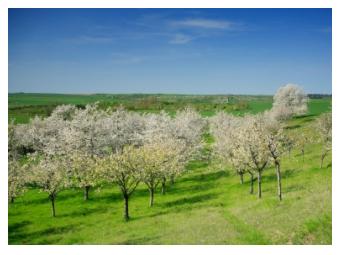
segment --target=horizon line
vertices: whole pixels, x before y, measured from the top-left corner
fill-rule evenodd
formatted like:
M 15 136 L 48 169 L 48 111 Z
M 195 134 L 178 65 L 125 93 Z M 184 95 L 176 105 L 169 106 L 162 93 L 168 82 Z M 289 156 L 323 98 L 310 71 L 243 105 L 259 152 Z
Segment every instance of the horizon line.
M 226 95 L 233 96 L 243 95 L 260 96 L 272 96 L 276 93 L 272 94 L 261 93 L 257 94 L 249 93 L 250 94 L 242 93 L 176 93 L 170 92 L 172 93 L 160 92 L 115 92 L 117 93 L 109 92 L 92 92 L 88 93 L 86 92 L 82 93 L 70 92 L 8 92 L 8 95 L 13 94 L 41 94 L 62 95 L 79 95 L 83 96 L 90 95 L 181 95 L 185 96 L 188 95 L 215 96 L 228 96 Z M 332 96 L 332 93 L 327 93 L 313 92 L 311 93 L 305 93 L 308 95 L 323 95 Z

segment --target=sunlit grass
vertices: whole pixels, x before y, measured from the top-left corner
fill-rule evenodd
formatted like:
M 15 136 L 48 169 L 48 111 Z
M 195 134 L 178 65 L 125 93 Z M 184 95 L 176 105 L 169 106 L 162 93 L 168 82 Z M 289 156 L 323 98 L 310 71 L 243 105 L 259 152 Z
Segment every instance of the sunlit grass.
M 238 177 L 231 168 L 221 169 L 207 156 L 214 139 L 207 132 L 203 138 L 207 144 L 201 160 L 191 162 L 187 168 L 187 172 L 177 179 L 174 185 L 168 185 L 166 195 L 161 195 L 159 190 L 155 196 L 155 204 L 153 208 L 148 207 L 148 189 L 141 184 L 131 197 L 130 204 L 131 221 L 125 222 L 123 218 L 123 200 L 117 186 L 106 186 L 90 192 L 90 199 L 85 202 L 81 190 L 71 189 L 63 191 L 57 196 L 56 205 L 57 218 L 51 218 L 51 206 L 46 194 L 31 188 L 24 196 L 17 198 L 14 204 L 9 204 L 9 244 L 16 244 L 332 244 L 331 188 L 332 173 L 331 154 L 326 157 L 324 169 L 320 169 L 321 145 L 316 143 L 307 145 L 304 162 L 298 148 L 293 149 L 290 159 L 287 154 L 282 161 L 282 177 L 283 201 L 279 201 L 276 195 L 276 175 L 272 167 L 265 170 L 263 176 L 263 199 L 258 199 L 256 195 L 249 195 L 249 178 L 245 175 L 245 183 L 241 185 Z M 314 121 L 317 115 L 330 109 L 330 99 L 317 99 L 310 102 L 310 112 L 306 116 L 293 119 L 287 123 L 286 132 L 299 131 L 315 136 Z M 261 111 L 268 107 L 268 102 L 255 101 L 250 104 L 254 111 Z M 207 111 L 206 115 L 214 113 Z

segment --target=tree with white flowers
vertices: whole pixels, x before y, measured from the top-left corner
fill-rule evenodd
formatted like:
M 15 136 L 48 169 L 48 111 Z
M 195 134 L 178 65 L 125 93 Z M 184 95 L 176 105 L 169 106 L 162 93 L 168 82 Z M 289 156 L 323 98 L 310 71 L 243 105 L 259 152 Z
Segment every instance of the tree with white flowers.
M 63 155 L 66 153 L 67 145 L 70 140 L 70 125 L 73 118 L 77 110 L 75 106 L 69 105 L 61 105 L 57 106 L 50 116 L 44 119 L 40 117 L 36 117 L 30 120 L 30 123 L 26 126 L 24 126 L 25 130 L 22 133 L 22 138 L 24 146 L 30 148 L 34 151 L 48 155 Z
M 202 136 L 207 126 L 207 122 L 198 112 L 188 106 L 187 108 L 176 112 L 175 118 L 171 120 L 171 133 L 174 138 L 184 143 L 184 148 L 182 145 L 182 151 L 180 152 L 183 161 L 188 161 L 189 159 L 197 157 L 197 155 L 203 147 Z M 174 183 L 174 180 L 177 175 L 178 171 L 175 171 L 170 177 L 171 183 Z
M 26 182 L 26 173 L 27 169 L 24 164 L 23 166 L 18 160 L 13 159 L 9 159 L 8 166 L 8 192 L 9 202 L 14 203 L 15 198 L 16 198 L 24 193 L 23 192 L 27 189 L 25 188 Z
M 308 108 L 307 105 L 308 101 L 308 97 L 301 87 L 297 85 L 293 84 L 287 84 L 286 86 L 280 87 L 274 96 L 273 101 L 273 106 L 271 112 L 276 120 L 283 120 L 291 118 L 291 117 L 301 115 L 306 113 Z
M 304 162 L 305 153 L 306 147 L 311 141 L 311 137 L 308 135 L 304 133 L 306 132 L 295 131 L 293 135 L 294 135 L 295 143 L 297 148 L 300 150 L 302 158 L 302 162 Z
M 181 160 L 181 164 L 185 164 L 189 160 L 195 156 L 202 146 L 202 136 L 205 126 L 205 122 L 197 112 L 189 108 L 177 112 L 176 116 L 173 118 L 166 112 L 162 111 L 158 114 L 149 113 L 145 115 L 145 129 L 143 133 L 143 144 L 152 144 L 156 142 L 163 141 L 166 143 L 169 141 L 176 141 L 182 145 L 175 148 L 176 153 L 181 156 L 179 160 Z M 165 191 L 166 182 L 169 178 L 172 184 L 175 178 L 185 169 L 181 168 L 177 170 L 173 168 L 168 168 L 165 174 L 162 175 L 161 183 L 162 187 L 162 195 Z
M 183 110 L 177 111 L 175 117 L 171 122 L 173 125 L 173 136 L 177 139 L 184 141 L 187 149 L 192 153 L 199 151 L 202 145 L 201 140 L 202 142 L 202 135 L 206 126 L 207 126 L 207 122 L 203 119 L 199 113 L 191 108 L 186 108 Z
M 84 200 L 88 200 L 90 188 L 94 186 L 97 181 L 96 171 L 94 167 L 93 168 L 95 156 L 101 156 L 105 154 L 105 145 L 103 119 L 107 116 L 106 112 L 99 110 L 96 103 L 92 105 L 88 105 L 83 109 L 77 109 L 74 114 L 73 118 L 70 120 L 70 124 L 63 129 L 64 152 L 68 154 L 72 164 L 70 165 L 74 182 L 72 183 L 77 187 L 84 189 Z
M 22 132 L 21 126 L 16 126 L 12 121 L 8 127 L 8 197 L 10 202 L 13 203 L 16 197 L 20 196 L 25 190 L 26 178 L 26 166 L 20 162 L 23 156 L 23 149 L 22 144 L 20 139 Z
M 265 127 L 265 136 L 268 150 L 270 154 L 270 158 L 274 165 L 276 170 L 277 182 L 277 187 L 278 197 L 281 202 L 282 199 L 282 195 L 281 172 L 281 158 L 285 151 L 285 145 L 287 144 L 288 138 L 283 132 L 283 128 L 281 123 L 271 118 L 266 118 L 266 115 L 263 115 L 262 121 Z
M 101 137 L 103 146 L 108 148 L 111 153 L 116 153 L 122 150 L 123 147 L 127 145 L 141 145 L 143 142 L 142 138 L 142 134 L 145 129 L 145 118 L 139 114 L 134 112 L 129 112 L 120 106 L 116 111 L 108 113 L 100 119 L 98 125 L 102 126 L 102 133 Z
M 63 157 L 46 155 L 46 156 L 32 155 L 29 159 L 30 168 L 31 168 L 30 172 L 29 181 L 33 184 L 37 186 L 42 192 L 46 192 L 51 203 L 52 209 L 52 216 L 54 217 L 56 216 L 55 205 L 56 198 L 58 193 L 67 186 L 67 173 L 66 169 L 68 169 L 67 162 Z
M 258 197 L 261 198 L 262 196 L 262 173 L 269 162 L 270 156 L 267 145 L 266 134 L 266 129 L 264 124 L 261 120 L 261 116 L 246 116 L 244 124 L 240 128 L 236 141 L 239 145 L 235 147 L 235 152 L 236 158 L 238 162 L 242 163 L 246 162 L 249 168 L 257 174 L 258 188 Z
M 97 158 L 96 156 L 92 156 L 82 152 L 74 152 L 76 153 L 71 153 L 64 157 L 68 162 L 69 167 L 68 172 L 69 182 L 72 187 L 76 187 L 80 188 L 84 190 L 84 199 L 86 202 L 89 198 L 89 193 L 90 187 L 96 186 L 99 182 L 99 174 L 96 167 L 96 162 Z
M 186 163 L 184 159 L 185 155 L 181 154 L 185 147 L 184 143 L 178 140 L 171 138 L 166 138 L 155 138 L 151 141 L 149 141 L 142 146 L 141 148 L 143 152 L 142 157 L 142 170 L 141 174 L 142 176 L 142 180 L 148 188 L 150 196 L 149 206 L 152 207 L 154 203 L 154 197 L 155 191 L 159 184 L 164 179 L 170 176 L 178 174 L 182 172 Z
M 316 123 L 316 127 L 319 133 L 320 139 L 321 144 L 322 142 L 322 152 L 321 156 L 320 169 L 321 167 L 322 169 L 324 160 L 329 151 L 332 149 L 332 117 L 331 113 L 324 113 L 318 118 Z
M 103 179 L 108 183 L 114 184 L 118 186 L 122 194 L 124 201 L 124 218 L 126 221 L 130 219 L 129 212 L 129 199 L 130 197 L 137 187 L 141 180 L 141 173 L 143 165 L 142 160 L 144 153 L 141 147 L 132 146 L 126 146 L 121 150 L 115 154 L 111 154 L 99 159 L 97 165 L 98 170 L 101 174 Z
M 223 112 L 219 112 L 214 116 L 210 120 L 210 130 L 215 138 L 215 142 L 213 146 L 215 154 L 218 158 L 220 160 L 225 163 L 230 163 L 233 167 L 238 175 L 240 176 L 240 181 L 243 185 L 243 178 L 244 174 L 248 172 L 245 164 L 235 159 L 234 151 L 236 146 L 238 146 L 235 140 L 237 138 L 235 135 L 241 124 L 242 119 Z

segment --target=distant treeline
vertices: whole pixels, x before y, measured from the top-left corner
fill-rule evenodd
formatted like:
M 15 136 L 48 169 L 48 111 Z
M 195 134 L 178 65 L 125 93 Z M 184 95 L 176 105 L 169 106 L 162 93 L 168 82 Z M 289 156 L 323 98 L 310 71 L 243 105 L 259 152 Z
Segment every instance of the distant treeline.
M 332 98 L 332 94 L 308 94 L 308 97 L 312 99 L 316 99 L 327 98 Z

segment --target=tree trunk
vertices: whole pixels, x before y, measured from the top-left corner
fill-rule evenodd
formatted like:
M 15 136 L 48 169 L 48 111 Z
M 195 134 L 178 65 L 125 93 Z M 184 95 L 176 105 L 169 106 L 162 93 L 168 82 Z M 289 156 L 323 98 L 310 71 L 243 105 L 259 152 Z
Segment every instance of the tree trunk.
M 275 162 L 276 169 L 277 179 L 278 191 L 278 195 L 280 202 L 282 199 L 282 192 L 281 177 L 280 164 L 279 162 Z
M 244 182 L 243 173 L 238 174 L 240 175 L 240 184 L 243 184 Z
M 291 149 L 288 150 L 289 156 L 289 160 L 291 157 Z
M 173 180 L 175 179 L 174 175 L 171 175 L 170 180 L 171 185 L 173 185 L 175 181 Z
M 162 178 L 162 181 L 161 194 L 164 195 L 166 191 L 166 178 L 164 178 L 166 177 Z
M 261 198 L 262 196 L 261 182 L 262 180 L 261 181 L 262 175 L 261 171 L 259 171 L 258 174 L 258 198 Z
M 154 203 L 154 187 L 150 187 L 152 188 L 149 188 L 150 198 L 149 206 L 152 207 Z
M 254 178 L 253 174 L 250 174 L 250 182 L 251 186 L 250 187 L 250 194 L 253 194 L 254 192 Z
M 302 155 L 303 163 L 304 161 L 304 153 L 305 155 L 304 148 L 302 151 L 301 149 Z
M 322 155 L 321 154 L 321 159 L 320 168 L 323 168 L 323 165 L 324 159 L 326 155 L 326 154 L 324 151 Z
M 85 186 L 84 191 L 84 199 L 86 202 L 89 198 L 89 191 L 91 186 Z
M 123 197 L 124 195 L 124 201 L 125 205 L 124 210 L 124 218 L 127 222 L 130 218 L 129 215 L 129 211 L 128 202 L 129 198 L 128 194 L 124 194 Z
M 14 197 L 11 197 L 10 202 L 13 203 L 14 203 Z
M 55 209 L 55 194 L 51 194 L 49 197 L 51 201 L 52 207 L 52 217 L 55 217 L 56 216 Z

